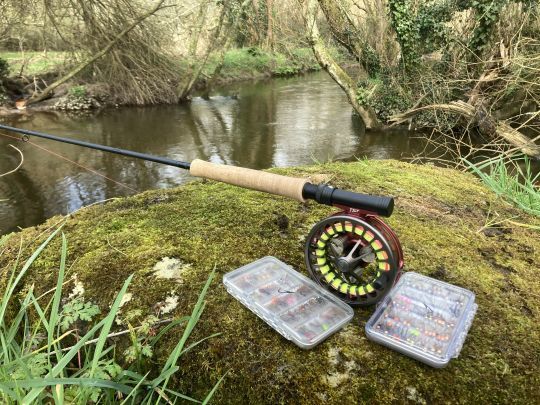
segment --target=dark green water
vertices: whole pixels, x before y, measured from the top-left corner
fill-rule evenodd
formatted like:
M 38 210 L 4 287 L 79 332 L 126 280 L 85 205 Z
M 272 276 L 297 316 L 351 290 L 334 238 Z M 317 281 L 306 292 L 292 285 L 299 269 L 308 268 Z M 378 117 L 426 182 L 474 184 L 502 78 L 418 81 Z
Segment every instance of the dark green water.
M 300 77 L 234 85 L 213 92 L 208 99 L 196 98 L 185 105 L 107 110 L 95 115 L 76 116 L 53 112 L 41 113 L 4 120 L 6 124 L 143 152 L 189 161 L 199 158 L 215 162 L 260 169 L 278 166 L 302 165 L 329 160 L 349 160 L 358 157 L 377 159 L 404 159 L 422 151 L 423 143 L 402 129 L 392 132 L 365 132 L 357 119 L 352 116 L 351 109 L 343 93 L 324 72 Z M 83 206 L 112 197 L 130 195 L 143 190 L 173 187 L 191 179 L 187 172 L 174 168 L 39 139 L 32 141 L 75 162 L 71 163 L 28 144 L 0 137 L 0 174 L 10 170 L 18 163 L 18 154 L 6 145 L 13 143 L 24 151 L 24 165 L 16 173 L 0 178 L 0 234 L 40 223 L 52 215 L 71 212 Z M 84 168 L 90 168 L 107 177 L 102 177 Z

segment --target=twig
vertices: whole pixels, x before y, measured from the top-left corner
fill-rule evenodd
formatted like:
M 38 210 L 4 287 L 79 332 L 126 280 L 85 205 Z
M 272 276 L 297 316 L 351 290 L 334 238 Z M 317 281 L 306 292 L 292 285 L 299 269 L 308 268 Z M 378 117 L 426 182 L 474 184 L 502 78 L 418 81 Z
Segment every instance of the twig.
M 125 335 L 131 332 L 131 331 L 135 331 L 140 329 L 144 327 L 143 325 L 130 329 L 124 330 L 107 335 L 107 339 L 111 338 Z M 170 323 L 173 319 L 172 318 L 168 318 L 168 319 L 161 320 L 153 324 L 153 326 L 158 326 L 166 323 Z M 89 345 L 95 343 L 99 342 L 99 338 L 94 338 L 96 339 L 89 340 L 84 343 L 83 346 Z M 66 348 L 62 349 L 63 352 L 71 350 L 74 346 L 71 346 Z
M 111 245 L 111 243 L 110 243 L 108 235 L 107 236 L 106 238 L 108 246 L 112 248 L 112 249 L 126 257 L 127 257 L 127 253 L 126 255 L 125 253 L 121 251 L 117 248 Z

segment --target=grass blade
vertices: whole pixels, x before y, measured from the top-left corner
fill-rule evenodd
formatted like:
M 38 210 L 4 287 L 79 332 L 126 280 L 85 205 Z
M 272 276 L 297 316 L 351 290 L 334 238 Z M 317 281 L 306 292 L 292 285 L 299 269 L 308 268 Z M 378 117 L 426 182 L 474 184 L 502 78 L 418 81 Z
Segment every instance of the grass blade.
M 46 387 L 58 385 L 77 385 L 83 387 L 87 387 L 108 388 L 127 394 L 131 392 L 132 388 L 126 385 L 121 384 L 108 380 L 93 378 L 44 378 L 42 379 L 37 379 L 19 380 L 12 382 L 4 382 L 0 383 L 5 387 L 10 388 L 18 387 L 42 389 Z
M 207 396 L 204 400 L 202 404 L 204 405 L 208 404 L 215 393 L 217 389 L 228 373 L 228 371 L 227 371 L 214 386 Z
M 160 330 L 160 332 L 150 341 L 150 345 L 153 346 L 158 342 L 161 337 L 171 329 L 174 327 L 183 323 L 189 321 L 190 316 L 186 316 L 184 317 L 183 317 L 173 321 Z
M 215 273 L 215 267 L 211 273 L 205 285 L 202 290 L 194 307 L 191 315 L 185 330 L 183 334 L 181 339 L 169 357 L 162 371 L 164 371 L 172 365 L 176 363 L 185 344 L 201 315 L 204 309 L 204 299 L 208 289 L 210 285 L 213 280 Z
M 133 387 L 131 391 L 126 398 L 122 401 L 120 405 L 122 405 L 126 404 L 127 400 L 138 391 L 140 386 L 145 382 L 146 382 L 146 377 L 149 375 L 150 371 L 140 378 L 137 384 Z
M 112 324 L 112 320 L 116 315 L 121 299 L 130 283 L 133 275 L 126 280 L 111 309 L 107 316 L 88 331 L 65 355 L 60 358 L 58 362 L 47 375 L 45 378 L 54 378 L 63 370 L 78 352 L 85 343 L 92 338 L 95 333 L 106 324 Z M 34 388 L 31 392 L 27 394 L 23 401 L 24 404 L 30 404 L 39 396 L 43 389 L 43 387 L 38 388 Z M 106 340 L 107 333 L 101 334 L 99 343 L 102 343 L 100 353 L 103 348 L 104 341 Z M 96 365 L 99 358 L 98 356 L 96 361 L 95 357 Z
M 0 308 L 0 322 L 3 322 L 8 303 L 16 287 L 26 272 L 36 259 L 50 242 L 62 228 L 62 225 L 52 233 L 38 248 L 31 256 L 26 262 L 20 272 L 15 279 L 11 285 L 6 290 Z
M 103 350 L 108 335 L 117 313 L 120 307 L 121 302 L 133 277 L 133 274 L 128 277 L 120 292 L 117 296 L 111 308 L 108 316 L 104 320 L 104 325 L 100 333 L 99 339 L 96 344 L 91 365 L 90 376 L 93 376 L 95 372 Z
M 64 233 L 62 233 L 62 240 L 61 261 L 59 269 L 58 276 L 55 293 L 54 294 L 50 311 L 49 321 L 48 336 L 48 344 L 50 348 L 54 339 L 54 335 L 59 316 L 59 307 L 61 299 L 62 291 L 62 287 L 64 278 L 66 261 L 67 253 L 67 242 L 66 237 Z

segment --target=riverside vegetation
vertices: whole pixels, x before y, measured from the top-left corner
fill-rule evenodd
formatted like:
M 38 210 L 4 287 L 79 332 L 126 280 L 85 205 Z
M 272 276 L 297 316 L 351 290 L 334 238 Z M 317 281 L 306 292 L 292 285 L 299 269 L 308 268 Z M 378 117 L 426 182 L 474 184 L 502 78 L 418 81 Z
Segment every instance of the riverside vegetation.
M 23 75 L 31 61 L 24 57 L 10 79 L 6 77 L 8 67 L 5 61 L 0 63 L 1 94 L 9 106 L 18 98 L 20 108 L 45 102 L 56 93 L 68 99 L 54 105 L 61 109 L 99 107 L 103 104 L 145 104 L 173 103 L 188 100 L 197 86 L 211 87 L 221 80 L 263 74 L 284 75 L 322 68 L 336 81 L 367 128 L 398 125 L 428 129 L 437 144 L 461 156 L 476 148 L 488 155 L 521 153 L 536 158 L 540 157 L 538 118 L 540 79 L 539 51 L 540 17 L 537 1 L 527 0 L 447 0 L 425 1 L 401 0 L 230 0 L 218 2 L 199 0 L 187 3 L 174 0 L 134 3 L 127 0 L 22 2 L 9 0 L 2 3 L 0 46 L 7 50 L 48 52 L 63 52 L 66 64 L 49 76 Z M 85 86 L 85 97 L 95 97 L 97 102 L 78 103 L 83 97 L 73 95 L 65 86 Z M 356 69 L 343 69 L 345 60 L 355 60 Z
M 219 77 L 227 61 L 240 56 L 234 48 L 249 46 L 247 50 L 255 59 L 240 58 L 240 64 L 267 59 L 268 52 L 274 54 L 272 63 L 263 62 L 273 74 L 291 74 L 314 67 L 313 60 L 309 56 L 306 63 L 299 63 L 297 48 L 310 47 L 320 67 L 324 68 L 344 91 L 354 110 L 368 128 L 407 123 L 411 126 L 432 128 L 440 132 L 455 134 L 459 146 L 470 146 L 467 136 L 472 128 L 484 138 L 489 150 L 494 142 L 505 151 L 512 148 L 530 156 L 540 157 L 540 148 L 528 135 L 537 134 L 540 79 L 539 52 L 540 16 L 536 0 L 446 0 L 428 1 L 396 0 L 231 0 L 214 3 L 207 0 L 199 0 L 186 4 L 172 0 L 136 3 L 125 0 L 89 1 L 77 0 L 21 3 L 9 0 L 3 3 L 0 47 L 63 52 L 68 54 L 66 69 L 48 80 L 27 80 L 20 105 L 25 106 L 41 102 L 52 96 L 57 88 L 74 81 L 103 84 L 107 95 L 114 95 L 115 102 L 123 104 L 170 103 L 188 99 L 197 83 L 204 82 L 211 86 Z M 359 64 L 353 74 L 345 70 L 328 50 L 329 46 L 339 48 Z M 6 95 L 6 70 L 4 61 L 0 75 Z

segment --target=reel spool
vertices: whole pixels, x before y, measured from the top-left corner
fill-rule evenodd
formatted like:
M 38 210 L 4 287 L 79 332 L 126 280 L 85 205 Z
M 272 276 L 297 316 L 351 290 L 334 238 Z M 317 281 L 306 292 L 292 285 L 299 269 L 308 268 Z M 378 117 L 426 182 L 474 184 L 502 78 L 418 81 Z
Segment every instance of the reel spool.
M 388 293 L 399 277 L 403 264 L 403 257 L 402 250 L 396 235 L 385 223 L 376 216 L 363 214 L 354 209 L 348 209 L 323 220 L 315 225 L 310 232 L 306 241 L 305 254 L 306 264 L 311 277 L 323 287 L 350 305 L 367 306 L 373 305 L 384 297 Z

